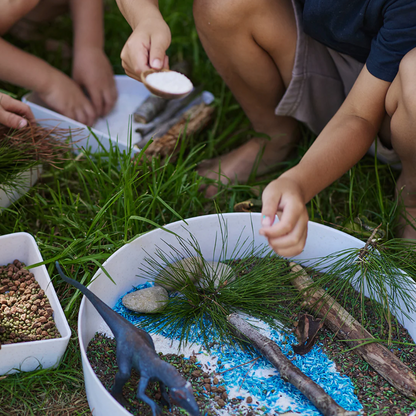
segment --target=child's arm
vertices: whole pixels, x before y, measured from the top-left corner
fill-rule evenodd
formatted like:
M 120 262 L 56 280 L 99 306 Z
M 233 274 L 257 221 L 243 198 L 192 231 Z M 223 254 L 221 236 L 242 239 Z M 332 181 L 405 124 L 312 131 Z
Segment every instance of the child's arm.
M 171 42 L 171 33 L 158 8 L 158 0 L 116 0 L 121 12 L 132 28 L 133 32 L 127 41 L 121 53 L 122 64 L 126 74 L 135 79 L 140 80 L 140 73 L 150 68 L 160 69 L 163 68 L 168 68 L 168 58 L 165 53 Z
M 34 117 L 32 112 L 29 106 L 18 100 L 14 99 L 6 94 L 0 93 L 0 123 L 6 126 L 11 128 L 18 129 L 27 126 L 27 120 L 34 121 Z
M 104 52 L 103 11 L 103 4 L 102 0 L 70 0 L 70 4 L 74 31 L 74 47 L 73 70 L 73 78 L 79 85 L 85 89 L 93 104 L 97 116 L 105 116 L 113 107 L 117 98 L 117 92 L 114 80 L 112 67 Z
M 390 83 L 377 79 L 364 67 L 344 103 L 322 132 L 297 166 L 288 171 L 267 186 L 263 194 L 263 227 L 259 232 L 267 238 L 272 248 L 279 254 L 285 256 L 291 256 L 299 254 L 303 249 L 306 239 L 308 215 L 305 205 L 310 199 L 345 173 L 364 156 L 377 134 L 385 113 L 385 99 Z M 280 221 L 271 226 L 272 220 L 279 211 Z
M 67 76 L 44 61 L 17 48 L 4 40 L 0 38 L 0 79 L 11 83 L 37 92 L 42 100 L 50 107 L 56 111 L 69 117 L 77 120 L 85 124 L 92 124 L 95 118 L 95 112 L 90 102 L 76 83 Z

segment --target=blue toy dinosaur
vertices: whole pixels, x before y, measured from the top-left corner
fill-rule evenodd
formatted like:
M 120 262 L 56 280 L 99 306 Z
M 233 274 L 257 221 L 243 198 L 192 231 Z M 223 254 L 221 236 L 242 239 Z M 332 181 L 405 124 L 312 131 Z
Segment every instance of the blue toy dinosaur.
M 122 394 L 122 388 L 130 376 L 133 367 L 140 373 L 140 379 L 137 391 L 137 397 L 142 400 L 150 406 L 154 416 L 159 416 L 163 415 L 161 408 L 144 393 L 149 381 L 159 381 L 162 398 L 162 403 L 170 408 L 170 401 L 186 410 L 192 416 L 199 416 L 200 414 L 198 406 L 194 398 L 191 383 L 185 380 L 173 366 L 162 360 L 156 352 L 152 338 L 147 332 L 136 327 L 126 319 L 113 310 L 82 284 L 64 275 L 57 261 L 56 267 L 62 279 L 80 290 L 89 300 L 113 332 L 116 340 L 116 353 L 118 368 L 114 385 L 111 390 L 112 396 L 122 405 L 128 404 Z M 166 386 L 170 390 L 167 394 Z

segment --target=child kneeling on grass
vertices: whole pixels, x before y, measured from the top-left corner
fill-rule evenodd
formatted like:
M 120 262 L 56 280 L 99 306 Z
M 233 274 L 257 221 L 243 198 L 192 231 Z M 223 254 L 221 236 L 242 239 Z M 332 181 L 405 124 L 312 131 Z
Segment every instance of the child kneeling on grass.
M 346 172 L 364 156 L 377 140 L 377 155 L 388 163 L 401 162 L 402 168 L 396 190 L 404 205 L 399 237 L 415 238 L 416 192 L 416 2 L 407 0 L 242 0 L 194 0 L 194 18 L 201 41 L 210 59 L 241 105 L 256 131 L 269 135 L 270 141 L 257 136 L 230 153 L 207 162 L 200 170 L 200 174 L 227 182 L 236 178 L 241 183 L 247 180 L 260 152 L 262 156 L 257 173 L 265 173 L 270 167 L 286 159 L 299 140 L 299 121 L 307 125 L 318 137 L 299 164 L 268 185 L 263 194 L 263 227 L 260 231 L 279 255 L 292 256 L 302 252 L 306 240 L 308 216 L 305 204 L 314 196 Z M 127 74 L 136 78 L 148 67 L 159 68 L 167 65 L 166 50 L 170 43 L 170 32 L 159 11 L 155 0 L 117 0 L 120 9 L 134 30 L 122 52 L 122 62 Z M 273 224 L 276 213 L 281 220 Z
M 117 93 L 114 81 L 112 68 L 103 50 L 104 37 L 103 32 L 103 21 L 102 0 L 14 0 L 1 2 L 0 25 L 0 36 L 2 36 L 12 29 L 18 34 L 20 29 L 19 24 L 24 23 L 35 26 L 51 19 L 69 6 L 72 15 L 74 31 L 74 42 L 72 79 L 46 62 L 12 45 L 0 37 L 0 76 L 1 80 L 35 91 L 46 105 L 58 112 L 66 116 L 88 125 L 92 125 L 97 118 L 106 114 L 111 110 L 117 98 Z

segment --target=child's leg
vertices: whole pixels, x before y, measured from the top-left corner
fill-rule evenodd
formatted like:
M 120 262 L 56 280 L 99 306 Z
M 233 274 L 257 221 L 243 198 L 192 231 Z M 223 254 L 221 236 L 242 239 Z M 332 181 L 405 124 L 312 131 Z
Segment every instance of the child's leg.
M 416 239 L 416 232 L 415 228 L 416 224 L 416 73 L 414 69 L 416 65 L 416 49 L 412 49 L 402 60 L 399 71 L 388 92 L 386 99 L 386 111 L 391 118 L 390 127 L 391 136 L 390 134 L 391 145 L 400 158 L 402 166 L 402 172 L 397 182 L 396 190 L 402 203 L 404 204 L 405 210 L 402 215 L 401 224 L 400 237 Z
M 265 172 L 268 167 L 285 159 L 298 140 L 297 121 L 290 117 L 275 116 L 275 109 L 282 97 L 291 79 L 296 50 L 297 30 L 293 8 L 290 0 L 273 1 L 259 0 L 254 1 L 248 0 L 194 0 L 194 15 L 197 29 L 204 47 L 211 61 L 231 90 L 247 115 L 256 131 L 269 135 L 271 140 L 255 138 L 234 151 L 221 157 L 221 173 L 233 180 L 236 176 L 241 183 L 247 180 L 259 152 L 265 147 L 263 158 L 257 173 Z M 212 172 L 218 172 L 218 160 L 212 160 L 199 172 L 212 178 L 219 177 Z
M 40 23 L 44 22 L 48 22 L 52 20 L 58 16 L 63 14 L 69 11 L 69 0 L 41 0 L 35 8 L 29 13 L 25 17 L 32 21 Z
M 69 11 L 69 0 L 38 0 L 36 5 L 22 16 L 10 30 L 10 34 L 22 40 L 27 41 L 42 38 L 38 32 L 39 28 L 38 25 L 44 23 L 50 22 L 57 17 Z

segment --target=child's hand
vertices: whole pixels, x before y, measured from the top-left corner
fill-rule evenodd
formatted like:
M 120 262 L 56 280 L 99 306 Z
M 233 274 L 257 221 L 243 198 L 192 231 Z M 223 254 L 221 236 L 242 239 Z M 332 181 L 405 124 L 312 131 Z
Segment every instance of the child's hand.
M 168 58 L 165 53 L 171 42 L 171 34 L 168 26 L 162 17 L 153 17 L 145 20 L 137 26 L 127 41 L 121 53 L 122 65 L 127 75 L 140 81 L 140 73 L 151 68 L 156 69 L 168 68 Z
M 77 50 L 74 57 L 73 68 L 73 78 L 80 86 L 86 90 L 94 107 L 96 116 L 102 117 L 108 114 L 114 106 L 117 99 L 117 91 L 114 79 L 113 72 L 110 62 L 101 48 L 97 47 L 90 47 Z
M 55 70 L 51 73 L 48 84 L 43 88 L 39 89 L 36 91 L 47 106 L 63 115 L 78 121 L 89 126 L 93 125 L 96 119 L 96 113 L 92 104 L 83 92 L 77 83 L 60 71 Z
M 260 234 L 265 236 L 268 240 L 269 244 L 274 251 L 281 256 L 290 257 L 300 254 L 304 247 L 306 241 L 307 233 L 308 215 L 300 187 L 296 182 L 288 178 L 282 177 L 271 182 L 265 189 L 262 196 L 263 205 L 262 212 L 263 218 Z M 276 213 L 279 217 L 279 221 L 273 224 Z
M 34 116 L 29 106 L 22 102 L 18 100 L 14 99 L 6 94 L 0 93 L 0 124 L 4 124 L 8 127 L 18 129 L 26 126 L 28 122 L 27 120 L 34 121 Z

